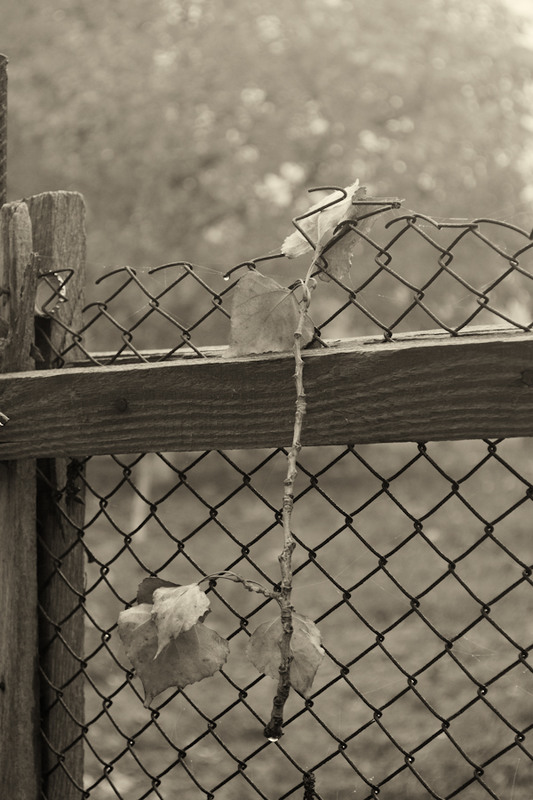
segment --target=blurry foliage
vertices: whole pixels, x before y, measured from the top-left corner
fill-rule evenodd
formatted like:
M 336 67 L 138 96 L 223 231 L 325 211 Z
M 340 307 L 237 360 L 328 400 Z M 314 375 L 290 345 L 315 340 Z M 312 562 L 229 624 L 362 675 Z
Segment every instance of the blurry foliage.
M 516 215 L 527 198 L 526 184 L 533 183 L 530 139 L 532 52 L 521 44 L 518 22 L 495 0 L 416 0 L 400 4 L 392 0 L 294 0 L 235 0 L 229 5 L 210 0 L 28 0 L 3 9 L 1 49 L 10 57 L 9 193 L 12 198 L 52 189 L 71 189 L 83 192 L 89 206 L 89 258 L 96 278 L 104 264 L 148 265 L 181 258 L 220 268 L 276 249 L 290 229 L 290 218 L 308 205 L 305 189 L 318 185 L 345 184 L 358 176 L 373 194 L 405 197 L 406 206 L 439 216 Z

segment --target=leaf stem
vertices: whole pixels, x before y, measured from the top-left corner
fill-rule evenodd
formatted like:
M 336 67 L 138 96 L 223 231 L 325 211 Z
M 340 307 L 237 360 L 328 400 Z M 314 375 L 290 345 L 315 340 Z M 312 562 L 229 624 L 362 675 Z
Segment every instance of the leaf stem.
M 301 433 L 306 412 L 306 399 L 303 378 L 304 363 L 301 354 L 301 341 L 305 322 L 311 299 L 311 293 L 317 282 L 311 277 L 314 269 L 314 262 L 309 268 L 305 278 L 302 282 L 303 296 L 300 302 L 298 323 L 294 336 L 293 354 L 294 352 L 296 398 L 292 444 L 287 454 L 287 470 L 284 486 L 282 512 L 282 519 L 284 538 L 283 548 L 278 558 L 281 574 L 279 602 L 281 609 L 280 615 L 282 627 L 282 635 L 279 644 L 281 656 L 277 689 L 273 702 L 270 720 L 264 731 L 265 737 L 272 741 L 276 741 L 282 736 L 283 714 L 285 704 L 290 692 L 290 667 L 292 659 L 291 640 L 293 631 L 292 618 L 292 554 L 296 545 L 291 530 L 295 480 L 297 475 L 297 459 L 301 449 Z
M 219 579 L 226 579 L 243 585 L 245 589 L 251 592 L 255 592 L 263 595 L 270 599 L 274 599 L 278 600 L 279 596 L 278 593 L 268 589 L 259 582 L 252 579 L 247 579 L 235 572 L 223 570 L 218 572 L 207 575 L 201 578 L 197 583 Z

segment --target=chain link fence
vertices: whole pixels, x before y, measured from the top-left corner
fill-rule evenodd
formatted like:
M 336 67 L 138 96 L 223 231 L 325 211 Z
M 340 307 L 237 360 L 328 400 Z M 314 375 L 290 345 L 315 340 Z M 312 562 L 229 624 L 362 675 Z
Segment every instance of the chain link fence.
M 249 634 L 272 613 L 267 600 L 222 580 L 210 582 L 211 624 L 231 642 L 231 655 L 223 669 L 207 681 L 160 696 L 153 710 L 143 708 L 141 690 L 117 636 L 118 612 L 135 601 L 137 583 L 150 574 L 184 584 L 221 570 L 230 570 L 274 588 L 279 580 L 277 557 L 282 543 L 281 504 L 287 457 L 285 448 L 174 453 L 119 454 L 72 460 L 60 491 L 53 495 L 58 514 L 68 523 L 65 500 L 84 496 L 85 518 L 68 550 L 52 553 L 57 574 L 69 588 L 63 566 L 74 548 L 83 548 L 87 560 L 85 592 L 72 591 L 75 608 L 68 618 L 51 620 L 55 638 L 80 664 L 74 678 L 85 682 L 86 710 L 72 747 L 84 741 L 86 782 L 79 795 L 93 800 L 291 798 L 417 800 L 436 798 L 529 800 L 533 779 L 533 672 L 531 664 L 533 606 L 531 512 L 533 473 L 528 439 L 306 447 L 299 456 L 294 516 L 294 606 L 320 626 L 326 653 L 309 698 L 290 693 L 283 738 L 274 744 L 263 737 L 274 690 L 273 680 L 256 674 L 243 653 Z M 440 329 L 443 336 L 466 336 L 482 327 L 531 331 L 531 235 L 510 223 L 485 219 L 438 222 L 422 214 L 402 211 L 395 200 L 362 200 L 359 220 L 346 224 L 340 234 L 359 237 L 351 278 L 321 284 L 311 308 L 319 348 L 341 337 L 365 336 L 386 341 L 409 332 Z M 58 367 L 69 352 L 75 363 L 98 365 L 204 357 L 212 346 L 227 343 L 232 294 L 241 270 L 257 268 L 290 287 L 306 270 L 309 258 L 290 260 L 273 253 L 244 263 L 226 273 L 179 261 L 150 269 L 112 268 L 91 288 L 81 329 L 69 332 L 67 350 L 55 353 Z M 55 306 L 68 296 L 68 275 L 48 277 L 51 294 L 41 304 L 53 320 Z M 75 614 L 84 614 L 86 650 L 78 652 L 68 638 L 68 621 Z M 52 754 L 50 771 L 69 771 L 69 746 L 60 750 L 48 739 L 45 745 Z M 57 704 L 65 705 L 67 683 L 54 686 Z M 376 216 L 371 231 L 360 220 Z

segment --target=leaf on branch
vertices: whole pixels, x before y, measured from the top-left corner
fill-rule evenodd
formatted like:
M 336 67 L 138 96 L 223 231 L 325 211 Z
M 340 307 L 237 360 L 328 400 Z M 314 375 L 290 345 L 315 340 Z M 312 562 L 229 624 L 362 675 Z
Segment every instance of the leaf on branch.
M 323 266 L 319 273 L 319 279 L 329 282 L 330 276 L 342 281 L 348 276 L 352 267 L 354 256 L 361 252 L 364 240 L 360 234 L 368 234 L 375 222 L 376 216 L 366 217 L 359 222 L 355 228 L 351 227 L 349 223 L 358 220 L 368 212 L 367 207 L 354 205 L 348 216 L 338 224 L 333 231 L 328 231 L 328 235 L 319 241 L 313 264 Z M 354 199 L 363 199 L 366 191 L 363 187 L 354 194 Z
M 293 687 L 305 696 L 309 695 L 315 675 L 324 655 L 324 651 L 321 645 L 321 637 L 319 629 L 309 618 L 293 613 L 292 615 L 293 631 L 291 639 L 291 651 L 293 659 L 290 666 L 290 680 Z M 272 620 L 262 624 L 257 628 L 248 641 L 247 654 L 249 659 L 259 671 L 277 680 L 281 663 L 280 644 L 283 632 L 281 619 L 277 617 Z
M 232 356 L 290 351 L 294 344 L 294 334 L 298 325 L 301 307 L 292 290 L 282 286 L 273 279 L 254 270 L 248 272 L 239 280 L 234 292 L 232 309 L 230 345 L 227 355 Z M 306 313 L 301 340 L 302 348 L 312 340 L 314 333 L 314 325 Z
M 295 258 L 318 247 L 320 241 L 323 247 L 332 235 L 337 225 L 345 219 L 350 219 L 354 209 L 352 199 L 361 199 L 366 191 L 364 187 L 360 188 L 358 179 L 352 185 L 345 187 L 346 197 L 334 202 L 340 196 L 338 191 L 333 192 L 324 199 L 311 206 L 308 211 L 309 216 L 298 220 L 298 224 L 310 241 L 304 237 L 300 231 L 296 230 L 285 239 L 281 246 L 281 251 L 287 258 Z
M 158 647 L 155 657 L 168 645 L 171 640 L 175 639 L 188 630 L 199 621 L 203 620 L 209 609 L 210 602 L 206 594 L 199 588 L 198 583 L 170 588 L 166 587 L 156 588 L 153 594 L 152 618 L 157 629 Z
M 153 594 L 156 589 L 163 587 L 176 587 L 180 585 L 154 576 L 146 578 L 139 584 L 137 594 L 137 604 L 148 603 L 153 604 Z
M 171 687 L 181 688 L 210 676 L 222 667 L 227 659 L 229 651 L 228 642 L 204 624 L 198 623 L 171 640 L 158 654 L 158 632 L 152 616 L 152 605 L 142 604 L 121 612 L 118 621 L 118 631 L 125 648 L 126 653 L 143 685 L 145 696 L 144 706 L 148 708 L 158 694 Z

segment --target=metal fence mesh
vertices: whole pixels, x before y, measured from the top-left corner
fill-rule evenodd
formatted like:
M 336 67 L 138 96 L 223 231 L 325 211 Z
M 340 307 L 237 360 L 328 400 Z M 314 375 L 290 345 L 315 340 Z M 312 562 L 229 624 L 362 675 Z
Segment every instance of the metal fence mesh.
M 293 692 L 288 702 L 284 737 L 275 744 L 263 738 L 275 684 L 256 673 L 243 654 L 251 630 L 274 614 L 267 600 L 222 580 L 210 582 L 211 625 L 230 640 L 232 654 L 223 669 L 209 680 L 159 697 L 155 711 L 143 709 L 141 691 L 115 631 L 118 613 L 135 599 L 137 583 L 150 574 L 185 584 L 226 568 L 274 587 L 279 581 L 277 556 L 281 548 L 281 505 L 286 453 L 283 449 L 113 455 L 72 462 L 68 480 L 56 497 L 58 512 L 65 514 L 61 496 L 85 486 L 86 515 L 75 545 L 87 555 L 86 589 L 76 603 L 85 616 L 85 653 L 75 653 L 86 685 L 86 715 L 78 728 L 86 749 L 85 797 L 91 800 L 157 798 L 294 798 L 415 800 L 425 798 L 528 800 L 533 780 L 532 562 L 531 509 L 533 478 L 528 440 L 506 440 L 307 448 L 300 454 L 294 517 L 295 608 L 318 622 L 327 652 L 308 700 Z M 404 331 L 440 328 L 451 335 L 467 334 L 477 324 L 531 330 L 533 317 L 528 298 L 532 241 L 527 231 L 493 220 L 435 222 L 422 214 L 399 214 L 393 201 L 384 201 L 371 233 L 363 233 L 351 280 L 326 283 L 311 307 L 320 343 L 339 336 L 370 335 L 389 339 Z M 105 273 L 86 308 L 82 330 L 73 332 L 57 363 L 74 351 L 76 360 L 99 364 L 203 356 L 202 346 L 226 343 L 231 294 L 239 272 L 226 275 L 181 262 L 143 271 L 125 267 Z M 244 263 L 243 269 L 259 267 L 288 286 L 302 270 L 301 264 L 272 256 Z M 68 296 L 68 280 L 61 279 L 44 305 L 53 318 L 55 304 Z M 57 619 L 55 633 L 69 649 L 64 620 Z M 68 770 L 68 752 L 61 752 L 53 769 Z M 53 553 L 59 576 L 67 553 Z M 66 686 L 56 686 L 58 704 Z
M 529 332 L 533 325 L 533 313 L 529 301 L 533 241 L 530 233 L 507 222 L 489 219 L 438 221 L 419 213 L 399 214 L 399 200 L 359 201 L 362 219 L 377 217 L 370 233 L 356 227 L 359 221 L 345 223 L 341 234 L 358 237 L 351 277 L 345 281 L 333 278 L 313 297 L 312 314 L 318 339 L 375 334 L 389 339 L 404 331 L 440 329 L 454 335 L 468 332 L 474 326 L 501 325 Z M 59 366 L 67 352 L 78 360 L 106 365 L 127 358 L 143 361 L 168 359 L 178 355 L 203 355 L 199 347 L 227 343 L 232 292 L 243 269 L 258 268 L 275 277 L 283 285 L 292 285 L 307 270 L 308 257 L 289 260 L 276 253 L 241 263 L 226 272 L 181 261 L 144 269 L 125 267 L 105 270 L 93 287 L 88 287 L 91 302 L 86 305 L 82 329 L 69 332 L 69 346 L 56 357 Z M 59 289 L 47 281 L 51 293 L 43 302 L 43 309 L 53 317 L 54 307 L 68 296 L 68 274 L 60 276 Z M 327 251 L 320 262 L 327 268 Z

